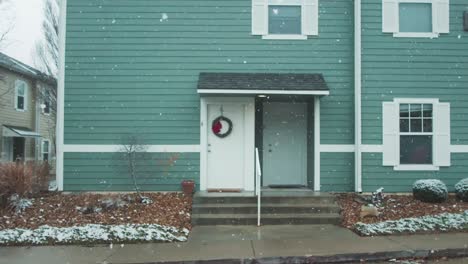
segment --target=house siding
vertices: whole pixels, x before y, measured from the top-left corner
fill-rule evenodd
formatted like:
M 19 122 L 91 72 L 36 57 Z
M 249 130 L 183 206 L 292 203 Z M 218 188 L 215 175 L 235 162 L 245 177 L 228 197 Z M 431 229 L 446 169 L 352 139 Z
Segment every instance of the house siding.
M 67 191 L 130 191 L 134 190 L 133 182 L 129 172 L 128 159 L 125 159 L 124 153 L 65 153 L 64 158 L 64 172 L 67 176 L 64 180 L 64 189 Z M 192 180 L 196 182 L 197 189 L 199 189 L 199 169 L 200 155 L 197 153 L 144 153 L 142 157 L 137 161 L 138 166 L 136 171 L 138 186 L 143 191 L 179 191 L 181 180 Z
M 468 43 L 468 32 L 463 31 L 463 11 L 468 11 L 468 7 L 465 0 L 450 0 L 450 34 L 442 34 L 437 38 L 394 38 L 392 34 L 382 33 L 382 0 L 362 0 L 362 75 L 362 132 L 363 144 L 382 144 L 382 102 L 391 101 L 395 98 L 437 98 L 441 101 L 451 103 L 451 138 L 452 144 L 468 144 Z
M 0 82 L 0 95 L 2 95 L 0 99 L 0 129 L 4 129 L 1 126 L 5 125 L 25 127 L 35 131 L 35 113 L 36 105 L 34 83 L 29 79 L 8 70 L 2 68 L 0 71 L 0 76 L 4 76 L 4 80 Z M 17 111 L 15 108 L 15 82 L 18 80 L 24 81 L 27 85 L 27 111 Z M 28 137 L 25 141 L 25 160 L 35 160 L 35 140 Z M 1 141 L 0 144 L 0 161 L 7 159 L 6 153 L 3 152 L 4 137 L 0 136 Z
M 458 154 L 452 154 L 452 165 L 449 167 L 441 167 L 439 171 L 394 171 L 392 167 L 387 167 L 381 166 L 382 157 L 382 153 L 364 153 L 363 156 L 363 190 L 365 192 L 371 192 L 383 186 L 386 192 L 412 192 L 412 186 L 415 181 L 421 179 L 441 179 L 446 185 L 450 192 L 454 191 L 454 185 L 461 179 L 466 178 L 466 174 L 468 170 L 468 153 Z
M 331 96 L 321 98 L 322 121 L 321 140 L 323 144 L 353 144 L 353 2 L 346 0 L 320 1 L 319 36 L 305 40 L 262 40 L 260 36 L 251 36 L 251 0 L 231 1 L 208 0 L 192 1 L 173 0 L 143 1 L 117 0 L 112 1 L 68 0 L 66 48 L 64 144 L 122 144 L 122 138 L 129 134 L 137 134 L 146 144 L 169 145 L 200 144 L 200 97 L 196 91 L 199 72 L 264 72 L 287 73 L 322 73 L 331 91 Z M 65 190 L 76 190 L 81 180 L 74 170 L 82 171 L 97 153 L 82 156 L 83 160 L 78 164 L 71 165 L 70 160 L 72 153 L 66 153 L 64 174 Z M 171 175 L 177 179 L 188 173 L 198 176 L 199 170 L 181 171 Z M 112 178 L 112 174 L 102 174 L 97 176 L 90 171 L 87 176 L 95 179 Z M 87 184 L 85 189 L 102 188 L 97 185 Z M 148 189 L 160 189 L 155 181 L 155 185 L 148 185 Z M 169 19 L 162 19 L 164 13 Z
M 450 34 L 442 34 L 437 38 L 394 38 L 392 34 L 382 33 L 382 0 L 362 0 L 362 7 L 362 56 L 362 72 L 363 76 L 362 93 L 362 136 L 364 144 L 382 144 L 382 102 L 391 101 L 395 98 L 438 98 L 441 102 L 450 102 L 451 120 L 451 139 L 452 145 L 468 145 L 468 77 L 468 32 L 463 32 L 463 11 L 468 11 L 468 7 L 465 0 L 450 0 Z M 363 153 L 362 174 L 363 191 L 374 191 L 380 187 L 384 187 L 386 192 L 410 192 L 414 181 L 425 178 L 437 178 L 443 180 L 451 191 L 456 182 L 465 177 L 468 170 L 466 162 L 468 154 L 451 154 L 452 165 L 448 167 L 441 167 L 439 171 L 396 171 L 391 167 L 382 167 L 382 153 Z
M 322 191 L 345 192 L 354 191 L 354 153 L 321 153 L 320 161 L 321 163 L 321 180 L 320 184 L 321 186 L 320 190 Z

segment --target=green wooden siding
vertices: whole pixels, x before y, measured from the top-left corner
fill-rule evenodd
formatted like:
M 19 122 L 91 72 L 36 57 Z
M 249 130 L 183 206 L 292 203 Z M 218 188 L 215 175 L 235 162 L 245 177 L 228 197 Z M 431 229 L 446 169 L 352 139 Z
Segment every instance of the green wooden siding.
M 321 191 L 345 192 L 354 191 L 354 153 L 321 153 L 320 161 L 321 163 Z
M 319 36 L 306 40 L 262 40 L 260 36 L 251 36 L 251 0 L 157 0 L 68 0 L 66 50 L 65 131 L 65 144 L 118 144 L 124 134 L 139 134 L 150 144 L 199 144 L 199 96 L 196 92 L 198 74 L 203 71 L 220 72 L 250 72 L 323 73 L 331 91 L 331 96 L 322 98 L 322 144 L 351 144 L 353 140 L 353 2 L 348 0 L 320 1 Z M 162 19 L 164 13 L 168 16 L 167 20 Z
M 100 191 L 132 191 L 134 186 L 131 178 L 129 172 L 128 160 L 124 158 L 122 153 L 65 153 L 64 162 L 64 191 L 87 191 L 91 190 Z M 199 189 L 199 165 L 200 155 L 197 153 L 144 153 L 138 158 L 137 166 L 138 184 L 143 191 L 181 191 L 180 182 L 186 179 L 194 180 Z
M 440 179 L 445 183 L 450 191 L 454 191 L 454 185 L 460 180 L 467 177 L 468 167 L 468 154 L 452 154 L 452 165 L 449 167 L 441 167 L 439 171 L 394 171 L 392 167 L 385 167 L 381 166 L 382 162 L 382 154 L 378 153 L 363 153 L 363 167 L 362 172 L 363 192 L 371 192 L 381 187 L 385 188 L 385 192 L 412 192 L 412 185 L 416 180 L 423 179 Z
M 441 34 L 439 38 L 394 38 L 392 34 L 382 33 L 382 21 L 381 0 L 362 0 L 362 42 L 362 78 L 363 82 L 362 93 L 362 136 L 364 144 L 382 144 L 382 101 L 392 101 L 395 97 L 406 98 L 438 98 L 442 101 L 451 103 L 451 136 L 452 144 L 468 144 L 468 88 L 468 32 L 463 32 L 463 11 L 468 11 L 468 7 L 465 0 L 450 0 L 450 34 Z

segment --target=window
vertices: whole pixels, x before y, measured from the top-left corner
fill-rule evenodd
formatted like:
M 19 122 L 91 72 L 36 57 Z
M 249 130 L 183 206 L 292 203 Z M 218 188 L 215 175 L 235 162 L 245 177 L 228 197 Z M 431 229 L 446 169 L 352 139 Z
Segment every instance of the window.
M 307 36 L 312 35 L 318 35 L 318 0 L 252 0 L 252 35 L 262 35 L 262 38 L 267 39 L 307 39 Z
M 399 137 L 400 139 L 400 164 L 433 164 L 432 153 L 433 140 L 432 117 L 433 108 L 431 104 L 399 104 L 400 114 L 400 123 L 399 121 L 400 133 Z
M 269 24 L 269 34 L 301 34 L 301 6 L 275 6 L 271 5 L 273 6 L 269 6 L 269 14 L 268 18 Z
M 437 37 L 442 33 L 449 33 L 449 0 L 382 0 L 382 23 L 384 33 L 393 33 L 393 37 L 428 37 L 432 38 Z
M 23 111 L 27 110 L 27 86 L 25 82 L 23 81 L 18 80 L 15 84 L 15 109 L 19 111 Z
M 41 151 L 42 155 L 42 160 L 45 161 L 49 161 L 50 147 L 50 141 L 48 140 L 43 140 L 42 143 Z
M 440 166 L 450 166 L 450 103 L 440 103 L 437 99 L 402 99 L 398 98 L 391 102 L 383 102 L 383 166 L 394 166 L 394 170 L 438 170 Z

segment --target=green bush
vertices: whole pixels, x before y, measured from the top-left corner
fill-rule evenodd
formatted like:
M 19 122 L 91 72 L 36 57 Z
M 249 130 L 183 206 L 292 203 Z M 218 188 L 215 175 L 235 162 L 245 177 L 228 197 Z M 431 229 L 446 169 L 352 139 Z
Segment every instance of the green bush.
M 418 200 L 425 202 L 432 203 L 439 203 L 444 201 L 448 198 L 448 193 L 446 185 L 442 181 L 435 179 L 424 179 L 416 181 L 413 185 L 413 197 Z
M 455 189 L 456 197 L 461 200 L 465 202 L 468 202 L 468 178 L 466 178 L 461 180 L 455 185 Z

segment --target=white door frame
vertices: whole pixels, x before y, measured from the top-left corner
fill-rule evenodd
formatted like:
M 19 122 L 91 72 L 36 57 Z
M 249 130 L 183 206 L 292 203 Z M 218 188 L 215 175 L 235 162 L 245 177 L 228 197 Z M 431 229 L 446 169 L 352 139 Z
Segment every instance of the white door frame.
M 244 130 L 244 191 L 254 191 L 255 187 L 255 166 L 254 161 L 255 139 L 255 97 L 201 97 L 200 120 L 200 191 L 206 191 L 208 175 L 207 171 L 208 151 L 207 147 L 209 126 L 208 113 L 208 105 L 213 104 L 224 104 L 237 105 L 244 108 L 245 119 Z M 234 128 L 239 127 L 239 124 L 234 124 Z

